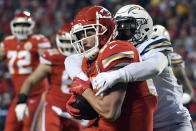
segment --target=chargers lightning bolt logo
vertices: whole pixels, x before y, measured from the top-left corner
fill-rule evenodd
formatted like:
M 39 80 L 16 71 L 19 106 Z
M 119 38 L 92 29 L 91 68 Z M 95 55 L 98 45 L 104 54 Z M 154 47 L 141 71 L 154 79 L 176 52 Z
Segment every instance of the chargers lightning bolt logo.
M 139 6 L 135 6 L 131 7 L 128 11 L 129 14 L 132 10 L 137 9 L 141 10 L 144 9 L 139 7 Z

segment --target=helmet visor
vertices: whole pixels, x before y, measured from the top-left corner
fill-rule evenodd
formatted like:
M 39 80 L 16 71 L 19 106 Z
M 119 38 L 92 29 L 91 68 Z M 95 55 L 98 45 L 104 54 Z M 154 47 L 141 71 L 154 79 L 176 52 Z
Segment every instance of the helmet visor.
M 137 24 L 135 19 L 130 17 L 125 18 L 121 18 L 117 17 L 116 19 L 117 23 L 117 27 L 118 33 L 117 39 L 123 40 L 127 40 L 131 39 L 131 38 L 135 32 L 137 28 Z

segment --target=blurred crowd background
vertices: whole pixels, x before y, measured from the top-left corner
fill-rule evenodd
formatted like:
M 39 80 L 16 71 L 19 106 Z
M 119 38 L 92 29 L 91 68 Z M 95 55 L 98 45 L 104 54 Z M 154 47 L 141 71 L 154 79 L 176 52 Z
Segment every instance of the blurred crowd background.
M 68 22 L 72 21 L 76 13 L 84 7 L 88 5 L 99 5 L 103 6 L 108 9 L 114 14 L 121 7 L 127 4 L 138 4 L 142 6 L 149 12 L 152 17 L 155 24 L 160 24 L 166 27 L 170 33 L 174 49 L 178 53 L 182 56 L 185 61 L 186 68 L 186 72 L 194 88 L 196 95 L 196 9 L 194 9 L 196 6 L 196 0 L 0 0 L 0 43 L 4 38 L 4 37 L 11 34 L 10 27 L 10 22 L 13 18 L 18 12 L 26 10 L 31 12 L 34 19 L 36 22 L 35 34 L 36 33 L 44 34 L 51 42 L 55 47 L 55 37 L 57 32 L 61 26 Z M 3 129 L 4 124 L 4 120 L 6 116 L 7 110 L 14 94 L 11 81 L 10 76 L 5 67 L 5 62 L 0 62 L 0 131 Z M 192 102 L 186 105 L 190 112 L 194 121 L 196 122 L 196 102 Z

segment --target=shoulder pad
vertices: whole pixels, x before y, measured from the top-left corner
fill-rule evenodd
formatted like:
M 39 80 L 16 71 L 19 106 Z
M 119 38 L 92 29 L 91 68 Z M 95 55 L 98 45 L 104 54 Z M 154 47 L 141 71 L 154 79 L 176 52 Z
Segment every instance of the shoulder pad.
M 143 55 L 148 52 L 152 50 L 156 49 L 160 51 L 166 50 L 170 50 L 173 51 L 172 45 L 170 41 L 165 38 L 161 37 L 157 37 L 155 40 L 151 39 L 147 41 L 142 43 L 141 46 L 142 48 L 139 50 L 141 55 Z
M 9 35 L 11 36 L 6 36 L 4 40 L 14 39 L 16 37 L 13 35 Z
M 184 62 L 182 57 L 178 54 L 174 52 L 169 54 L 171 60 L 171 64 L 180 64 Z
M 102 64 L 104 69 L 105 69 L 113 65 L 114 64 L 116 64 L 120 62 L 126 62 L 131 60 L 129 59 L 133 59 L 135 55 L 136 48 L 128 42 L 126 41 L 114 41 L 110 43 L 106 46 L 108 47 L 104 47 L 104 50 L 99 54 L 99 58 L 97 58 L 101 61 L 101 65 Z
M 40 34 L 33 34 L 32 37 L 32 39 L 40 40 L 42 38 L 46 38 L 44 35 Z

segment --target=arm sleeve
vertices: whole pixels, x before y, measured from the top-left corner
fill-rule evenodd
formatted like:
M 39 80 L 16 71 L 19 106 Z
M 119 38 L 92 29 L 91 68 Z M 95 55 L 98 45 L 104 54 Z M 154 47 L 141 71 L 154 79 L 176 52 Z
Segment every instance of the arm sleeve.
M 72 56 L 68 56 L 65 60 L 64 63 L 67 74 L 69 75 L 72 80 L 73 80 L 74 77 L 79 77 L 81 79 L 86 81 L 87 79 L 88 81 L 88 78 L 84 72 L 83 72 L 81 67 L 83 58 L 83 56 L 79 55 L 70 55 Z
M 130 64 L 126 66 L 125 67 L 118 70 L 120 75 L 120 79 L 125 82 L 138 81 L 146 80 L 156 76 L 157 75 L 161 73 L 164 69 L 164 68 L 168 66 L 168 60 L 167 56 L 166 56 L 161 52 L 157 52 L 152 55 L 147 59 L 144 61 Z

